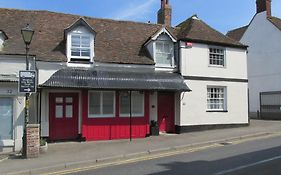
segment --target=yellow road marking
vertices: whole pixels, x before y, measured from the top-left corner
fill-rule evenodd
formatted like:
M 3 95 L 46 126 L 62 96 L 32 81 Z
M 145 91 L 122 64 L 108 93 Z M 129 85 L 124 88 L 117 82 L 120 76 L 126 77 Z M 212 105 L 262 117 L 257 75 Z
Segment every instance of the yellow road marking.
M 221 147 L 222 145 L 215 143 L 217 144 L 213 144 L 206 146 L 204 146 L 196 148 L 182 149 L 183 150 L 174 151 L 166 153 L 162 153 L 158 155 L 148 155 L 137 158 L 132 158 L 127 160 L 115 161 L 116 162 L 103 163 L 86 167 L 72 169 L 68 170 L 64 170 L 51 173 L 41 174 L 44 175 L 62 175 L 79 172 L 83 171 L 92 170 L 98 169 L 110 166 L 114 166 L 128 164 L 138 162 L 155 159 L 177 155 L 183 153 L 188 153 L 195 152 L 208 149 L 210 148 Z

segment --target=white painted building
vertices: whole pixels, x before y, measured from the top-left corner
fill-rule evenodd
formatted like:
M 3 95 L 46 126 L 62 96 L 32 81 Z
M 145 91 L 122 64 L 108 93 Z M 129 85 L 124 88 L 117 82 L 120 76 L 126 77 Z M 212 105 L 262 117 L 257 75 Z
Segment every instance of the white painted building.
M 271 0 L 257 0 L 257 12 L 254 16 L 249 25 L 229 32 L 228 33 L 229 36 L 234 38 L 249 46 L 248 51 L 248 66 L 249 88 L 249 101 L 250 111 L 251 117 L 258 117 L 258 113 L 261 109 L 260 102 L 260 94 L 266 92 L 274 92 L 281 91 L 281 85 L 280 81 L 281 77 L 281 58 L 280 60 L 281 52 L 281 47 L 280 43 L 281 39 L 281 19 L 271 16 Z M 273 103 L 272 98 L 268 104 Z M 279 102 L 276 107 L 280 109 L 278 106 Z
M 184 24 L 188 22 L 191 26 L 187 35 L 181 39 L 179 51 L 180 59 L 180 71 L 186 82 L 192 91 L 187 93 L 182 93 L 180 98 L 180 117 L 176 120 L 176 124 L 182 131 L 197 130 L 204 128 L 221 127 L 226 127 L 234 125 L 244 125 L 248 124 L 248 100 L 247 59 L 247 50 L 245 46 L 231 43 L 231 40 L 225 37 L 208 26 L 196 16 L 194 16 L 189 19 L 178 26 L 186 25 Z M 213 36 L 211 38 L 205 37 L 203 32 L 199 36 L 195 31 L 199 30 L 199 29 Z

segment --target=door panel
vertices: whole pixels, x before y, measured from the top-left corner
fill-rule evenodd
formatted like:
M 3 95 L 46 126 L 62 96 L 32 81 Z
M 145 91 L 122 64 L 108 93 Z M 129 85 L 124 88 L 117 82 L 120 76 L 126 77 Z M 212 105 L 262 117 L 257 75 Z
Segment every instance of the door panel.
M 49 108 L 50 130 L 50 139 L 53 140 L 63 140 L 76 139 L 78 135 L 78 119 L 79 97 L 78 93 L 50 93 L 49 98 Z
M 162 132 L 173 132 L 175 131 L 174 120 L 174 93 L 158 93 L 158 120 L 159 130 Z

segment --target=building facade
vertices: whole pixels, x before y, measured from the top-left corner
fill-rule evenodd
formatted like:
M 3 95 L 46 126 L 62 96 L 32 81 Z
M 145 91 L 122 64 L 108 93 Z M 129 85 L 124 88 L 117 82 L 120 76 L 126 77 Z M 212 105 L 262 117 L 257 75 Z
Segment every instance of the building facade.
M 38 75 L 38 92 L 32 96 L 33 108 L 30 122 L 41 123 L 41 136 L 51 141 L 70 140 L 84 140 L 88 141 L 136 138 L 142 138 L 150 135 L 150 124 L 153 120 L 158 123 L 160 132 L 179 133 L 206 128 L 242 125 L 248 125 L 247 104 L 247 95 L 246 46 L 221 34 L 213 29 L 197 17 L 193 16 L 175 27 L 170 26 L 171 22 L 171 7 L 167 0 L 162 0 L 160 9 L 158 13 L 158 24 L 152 24 L 85 17 L 44 11 L 29 11 L 6 9 L 0 9 L 0 26 L 10 39 L 5 40 L 1 55 L 8 54 L 16 55 L 24 53 L 19 30 L 28 23 L 33 27 L 35 33 L 30 50 L 36 61 L 34 67 Z M 11 19 L 25 19 L 20 21 L 12 21 Z

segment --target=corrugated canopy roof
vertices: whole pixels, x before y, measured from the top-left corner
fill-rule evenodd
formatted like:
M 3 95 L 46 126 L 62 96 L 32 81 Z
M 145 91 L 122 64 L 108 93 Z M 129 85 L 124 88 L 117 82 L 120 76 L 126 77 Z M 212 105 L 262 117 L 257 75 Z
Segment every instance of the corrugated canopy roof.
M 93 69 L 89 69 L 65 68 L 58 71 L 51 76 L 52 77 L 43 84 L 39 86 L 43 88 L 45 87 L 62 88 L 74 88 L 97 89 L 103 89 L 108 90 L 112 89 L 123 90 L 155 90 L 159 91 L 163 90 L 168 91 L 190 91 L 189 87 L 185 83 L 183 77 L 180 75 L 175 73 L 157 72 L 139 72 L 109 71 L 97 70 Z

